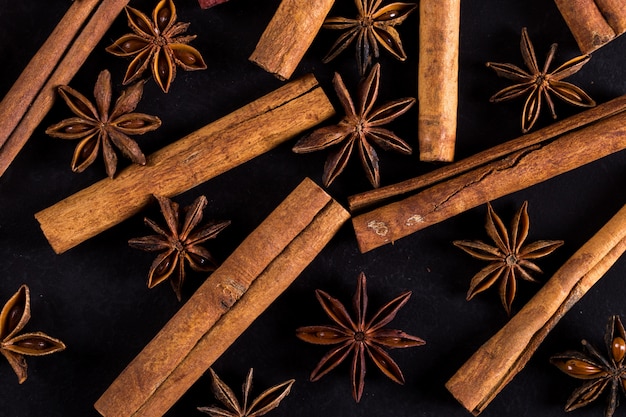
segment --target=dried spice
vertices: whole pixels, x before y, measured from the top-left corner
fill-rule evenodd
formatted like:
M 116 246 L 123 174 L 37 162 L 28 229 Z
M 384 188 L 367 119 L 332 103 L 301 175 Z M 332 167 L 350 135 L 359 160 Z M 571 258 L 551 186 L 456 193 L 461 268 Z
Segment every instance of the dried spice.
M 104 70 L 99 75 L 94 88 L 95 106 L 84 96 L 77 91 L 68 86 L 59 86 L 58 92 L 70 109 L 77 117 L 66 119 L 48 128 L 45 133 L 56 138 L 80 141 L 74 153 L 71 165 L 73 172 L 82 172 L 95 161 L 101 147 L 107 174 L 111 178 L 115 175 L 117 163 L 117 156 L 113 148 L 115 146 L 134 163 L 144 165 L 146 160 L 144 155 L 135 141 L 127 135 L 139 135 L 157 129 L 161 124 L 160 118 L 146 114 L 133 112 L 142 97 L 143 89 L 143 83 L 139 82 L 126 89 L 116 101 L 111 112 L 109 113 L 112 97 L 111 76 L 108 70 Z
M 30 292 L 28 286 L 22 285 L 19 289 L 7 302 L 0 313 L 0 351 L 6 358 L 16 374 L 21 385 L 27 378 L 27 364 L 24 356 L 41 356 L 65 350 L 65 345 L 59 340 L 40 332 L 17 334 L 23 329 L 30 319 Z
M 501 300 L 507 314 L 511 314 L 511 306 L 515 296 L 517 287 L 517 278 L 521 278 L 527 281 L 538 282 L 531 276 L 530 272 L 542 273 L 541 269 L 532 260 L 546 256 L 562 245 L 564 241 L 542 240 L 524 245 L 529 232 L 530 223 L 527 208 L 528 204 L 526 200 L 515 215 L 511 224 L 511 230 L 509 234 L 504 224 L 494 211 L 490 203 L 487 204 L 488 210 L 485 228 L 489 236 L 495 244 L 495 247 L 480 241 L 457 240 L 452 243 L 474 257 L 482 260 L 489 261 L 488 265 L 480 271 L 472 278 L 467 295 L 467 301 L 477 294 L 489 288 L 499 280 L 499 291 Z
M 340 75 L 336 73 L 333 80 L 334 87 L 346 116 L 336 125 L 318 129 L 298 141 L 292 149 L 297 153 L 306 153 L 321 150 L 338 144 L 337 149 L 331 152 L 325 163 L 323 178 L 324 185 L 328 187 L 345 168 L 354 148 L 358 147 L 360 158 L 368 179 L 374 188 L 380 186 L 379 159 L 376 151 L 370 141 L 386 150 L 391 150 L 407 155 L 412 153 L 412 148 L 403 140 L 397 136 L 391 131 L 382 127 L 406 112 L 415 102 L 415 98 L 409 97 L 395 100 L 373 109 L 374 104 L 378 96 L 380 75 L 380 65 L 376 64 L 359 86 L 356 108 Z
M 158 234 L 128 240 L 131 247 L 151 252 L 160 252 L 150 268 L 148 280 L 148 288 L 152 288 L 169 278 L 173 288 L 179 301 L 181 300 L 181 290 L 185 277 L 185 259 L 194 271 L 207 272 L 215 270 L 217 264 L 208 250 L 199 244 L 216 237 L 231 221 L 212 221 L 198 228 L 203 216 L 203 211 L 208 202 L 205 196 L 198 197 L 193 204 L 184 209 L 184 221 L 180 223 L 179 205 L 165 197 L 155 196 L 159 204 L 167 225 L 167 229 L 161 228 L 158 224 L 147 218 L 144 219 L 145 223 Z
M 565 411 L 571 411 L 589 404 L 594 401 L 609 387 L 609 399 L 605 413 L 605 417 L 612 417 L 618 405 L 618 390 L 624 392 L 626 381 L 626 368 L 624 361 L 626 354 L 626 333 L 619 316 L 615 315 L 609 319 L 605 335 L 605 341 L 607 352 L 607 357 L 600 354 L 597 349 L 585 340 L 582 340 L 583 352 L 570 351 L 551 357 L 550 361 L 562 371 L 573 378 L 585 380 L 584 384 L 575 390 L 567 401 Z
M 323 58 L 323 62 L 327 64 L 356 40 L 356 57 L 359 74 L 364 75 L 372 62 L 372 57 L 379 58 L 379 43 L 395 57 L 403 62 L 407 57 L 402 45 L 401 38 L 394 26 L 401 24 L 417 6 L 416 4 L 397 2 L 381 7 L 382 0 L 355 0 L 358 16 L 353 19 L 341 17 L 331 17 L 325 20 L 323 27 L 329 29 L 341 30 L 345 31 L 332 46 L 327 55 Z
M 221 380 L 214 371 L 210 368 L 210 372 L 213 379 L 212 388 L 214 396 L 227 408 L 216 407 L 218 406 L 198 407 L 198 410 L 211 416 L 216 417 L 257 417 L 265 414 L 273 409 L 278 407 L 281 401 L 288 395 L 295 380 L 291 379 L 268 389 L 263 392 L 249 404 L 249 398 L 252 387 L 252 383 L 253 369 L 251 368 L 243 385 L 243 405 L 238 401 L 236 396 L 232 389 Z
M 125 7 L 129 26 L 134 33 L 125 35 L 120 38 L 112 45 L 105 49 L 116 56 L 128 57 L 135 56 L 129 65 L 123 83 L 128 84 L 140 78 L 149 65 L 151 67 L 153 77 L 162 90 L 167 93 L 176 75 L 177 65 L 186 71 L 203 70 L 207 67 L 199 51 L 187 44 L 195 39 L 196 35 L 178 36 L 187 31 L 190 24 L 177 22 L 176 8 L 172 0 L 161 0 L 153 10 L 152 19 L 142 12 L 131 7 Z
M 404 384 L 404 377 L 399 367 L 383 348 L 403 348 L 419 346 L 425 343 L 421 338 L 410 335 L 400 330 L 387 329 L 383 327 L 393 320 L 398 312 L 406 303 L 411 295 L 410 291 L 405 292 L 384 305 L 366 322 L 368 302 L 365 273 L 361 273 L 358 278 L 357 287 L 353 300 L 356 320 L 353 320 L 343 304 L 322 290 L 316 290 L 316 297 L 327 315 L 334 321 L 336 325 L 309 326 L 298 328 L 296 332 L 297 337 L 309 343 L 324 345 L 339 345 L 326 354 L 311 373 L 310 381 L 316 381 L 338 366 L 352 353 L 351 377 L 353 398 L 358 402 L 362 396 L 366 371 L 366 354 L 387 377 L 400 384 Z
M 527 29 L 523 27 L 520 47 L 524 62 L 529 71 L 528 72 L 512 64 L 488 62 L 487 66 L 491 68 L 500 76 L 512 80 L 515 84 L 501 90 L 490 98 L 490 102 L 500 102 L 523 96 L 527 96 L 522 115 L 522 132 L 526 133 L 532 128 L 538 118 L 543 100 L 547 102 L 553 118 L 557 119 L 551 94 L 570 104 L 583 107 L 595 107 L 595 101 L 580 88 L 562 80 L 578 72 L 590 59 L 590 55 L 582 55 L 574 58 L 561 65 L 552 72 L 548 72 L 558 46 L 556 43 L 552 44 L 542 70 L 540 70 L 533 46 L 528 36 Z

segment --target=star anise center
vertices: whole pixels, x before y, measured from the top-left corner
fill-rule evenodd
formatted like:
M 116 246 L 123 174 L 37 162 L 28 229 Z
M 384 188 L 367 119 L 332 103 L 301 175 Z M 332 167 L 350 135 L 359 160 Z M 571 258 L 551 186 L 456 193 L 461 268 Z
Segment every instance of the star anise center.
M 358 342 L 364 342 L 366 338 L 366 336 L 364 332 L 362 331 L 357 331 L 356 333 L 355 331 L 354 337 L 353 335 L 355 341 Z

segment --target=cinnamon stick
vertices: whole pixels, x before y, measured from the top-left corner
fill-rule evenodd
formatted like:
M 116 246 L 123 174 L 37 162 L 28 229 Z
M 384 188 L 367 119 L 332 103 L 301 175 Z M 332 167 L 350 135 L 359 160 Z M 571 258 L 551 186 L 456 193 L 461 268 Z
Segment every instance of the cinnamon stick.
M 146 166 L 133 165 L 124 170 L 114 179 L 105 179 L 39 212 L 35 215 L 50 244 L 57 253 L 61 253 L 136 214 L 149 203 L 152 194 L 171 197 L 190 189 L 275 147 L 305 130 L 332 116 L 334 112 L 332 105 L 313 76 L 310 75 L 285 85 L 277 90 L 192 133 L 147 157 Z
M 626 19 L 626 13 L 622 0 L 554 0 L 566 23 L 570 29 L 582 52 L 586 54 L 590 53 L 612 40 L 618 35 L 624 32 L 624 23 Z
M 199 4 L 202 9 L 207 9 L 226 2 L 227 0 L 198 0 Z
M 626 112 L 623 111 L 580 128 L 569 131 L 550 140 L 523 148 L 487 164 L 441 182 L 414 195 L 357 216 L 352 219 L 360 250 L 366 252 L 380 246 L 394 241 L 431 225 L 447 219 L 464 211 L 513 192 L 518 191 L 626 148 Z
M 454 158 L 456 135 L 458 99 L 458 67 L 460 16 L 460 0 L 421 0 L 420 5 L 418 91 L 419 108 L 418 113 L 418 132 L 420 160 L 451 162 Z
M 0 105 L 0 176 L 4 173 L 53 105 L 57 86 L 68 84 L 107 31 L 115 19 L 127 4 L 129 0 L 81 0 L 75 1 L 52 34 L 33 58 Z M 87 18 L 90 17 L 86 25 L 82 25 Z M 91 13 L 97 6 L 97 10 Z
M 282 80 L 289 79 L 316 36 L 335 0 L 282 0 L 275 14 L 263 33 L 255 49 L 249 59 L 253 62 Z
M 483 345 L 455 374 L 446 384 L 447 388 L 466 409 L 477 416 L 526 364 L 546 336 L 571 307 L 601 278 L 626 250 L 626 205 L 615 216 L 568 260 L 527 304 L 496 334 Z
M 105 417 L 146 416 L 162 416 L 209 367 L 290 284 L 315 257 L 349 217 L 346 211 L 311 180 L 305 179 L 228 258 L 195 293 L 191 298 L 117 378 L 95 404 L 96 409 Z

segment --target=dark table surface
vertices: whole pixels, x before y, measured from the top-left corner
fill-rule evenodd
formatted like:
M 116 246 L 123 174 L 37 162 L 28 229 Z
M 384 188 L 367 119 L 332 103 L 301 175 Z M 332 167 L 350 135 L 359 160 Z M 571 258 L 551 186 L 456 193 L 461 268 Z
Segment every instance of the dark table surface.
M 475 350 L 508 321 L 495 288 L 465 301 L 469 280 L 483 265 L 450 244 L 455 239 L 488 239 L 484 230 L 485 205 L 366 254 L 360 254 L 349 222 L 292 285 L 215 363 L 214 368 L 237 392 L 249 368 L 255 368 L 255 393 L 287 379 L 296 378 L 292 392 L 270 416 L 468 416 L 468 412 L 446 391 L 444 384 Z M 72 173 L 69 166 L 75 143 L 46 137 L 45 127 L 71 115 L 59 100 L 0 181 L 0 298 L 2 304 L 25 282 L 32 292 L 32 318 L 26 330 L 41 330 L 66 342 L 67 350 L 49 357 L 29 358 L 29 379 L 20 386 L 7 362 L 0 361 L 0 417 L 96 416 L 93 403 L 181 306 L 167 283 L 148 291 L 145 280 L 153 255 L 129 248 L 127 239 L 148 234 L 142 216 L 160 219 L 156 205 L 62 255 L 53 253 L 32 215 L 106 176 L 101 159 L 81 174 Z M 167 95 L 150 80 L 138 110 L 162 118 L 162 128 L 137 139 L 147 155 L 284 84 L 247 60 L 280 1 L 236 0 L 202 11 L 195 0 L 179 0 L 179 21 L 191 22 L 189 33 L 199 35 L 192 44 L 202 52 L 209 69 L 198 72 L 180 72 Z M 522 99 L 501 104 L 488 103 L 489 96 L 509 84 L 483 65 L 488 61 L 523 64 L 519 50 L 520 29 L 527 26 L 541 64 L 552 42 L 559 42 L 555 65 L 579 55 L 578 47 L 552 0 L 481 0 L 462 3 L 457 160 L 519 136 Z M 313 294 L 318 287 L 349 303 L 360 271 L 367 274 L 372 309 L 408 289 L 414 293 L 391 326 L 426 339 L 426 346 L 390 352 L 403 370 L 407 384 L 398 387 L 369 363 L 364 395 L 359 405 L 352 401 L 347 363 L 315 383 L 307 381 L 310 372 L 328 349 L 299 341 L 293 333 L 298 326 L 329 323 Z M 543 183 L 492 202 L 507 224 L 519 205 L 528 200 L 531 225 L 529 240 L 564 239 L 565 245 L 539 263 L 545 272 L 539 279 L 544 282 L 625 203 L 626 155 L 619 153 Z M 563 405 L 578 384 L 548 363 L 551 354 L 579 347 L 583 337 L 601 346 L 607 317 L 626 313 L 626 263 L 621 259 L 558 324 L 525 367 L 484 412 L 483 416 L 564 416 Z M 210 199 L 205 218 L 232 219 L 232 225 L 206 246 L 222 261 L 306 176 L 320 184 L 325 152 L 297 156 L 291 152 L 292 141 L 175 198 L 184 206 L 203 193 Z M 66 10 L 71 0 L 0 1 L 0 95 L 4 95 Z M 626 36 L 601 47 L 581 71 L 570 78 L 600 103 L 626 93 Z M 414 12 L 399 29 L 409 58 L 402 64 L 383 52 L 380 101 L 417 95 L 418 13 Z M 335 104 L 331 81 L 334 70 L 341 73 L 352 91 L 358 81 L 352 48 L 327 65 L 320 61 L 338 34 L 324 29 L 318 36 L 292 78 L 313 72 Z M 112 72 L 115 92 L 119 94 L 127 61 L 107 54 L 103 49 L 127 31 L 126 18 L 120 16 L 70 84 L 90 96 L 97 74 L 106 67 Z M 387 185 L 425 173 L 436 167 L 412 157 L 380 152 L 382 185 Z M 172 417 L 201 415 L 195 407 L 215 404 L 208 373 L 196 383 L 166 415 Z M 327 191 L 344 206 L 349 195 L 371 189 L 356 159 Z M 417 149 L 417 107 L 389 126 Z M 517 312 L 542 285 L 522 282 L 512 309 Z M 190 271 L 183 292 L 183 303 L 207 276 Z M 604 398 L 572 416 L 602 416 Z M 355 13 L 351 0 L 337 0 L 331 15 Z M 561 119 L 582 110 L 557 101 L 557 113 Z M 132 0 L 131 5 L 150 13 L 157 1 Z M 553 123 L 545 108 L 536 127 Z

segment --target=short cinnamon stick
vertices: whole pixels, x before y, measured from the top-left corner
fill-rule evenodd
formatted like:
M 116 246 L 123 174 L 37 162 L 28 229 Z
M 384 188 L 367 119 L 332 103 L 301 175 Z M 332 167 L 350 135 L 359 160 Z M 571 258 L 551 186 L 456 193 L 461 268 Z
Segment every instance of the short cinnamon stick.
M 393 242 L 403 237 L 456 215 L 479 205 L 546 180 L 626 148 L 626 112 L 622 111 L 609 117 L 556 137 L 552 140 L 524 148 L 495 161 L 446 180 L 402 200 L 357 216 L 352 219 L 360 250 L 366 252 L 382 245 Z
M 249 59 L 281 80 L 289 79 L 316 36 L 335 0 L 282 0 L 275 14 L 263 33 L 255 49 Z
M 420 160 L 451 162 L 454 158 L 456 135 L 458 99 L 458 63 L 460 20 L 460 0 L 421 0 L 420 6 L 418 85 L 418 132 Z
M 55 251 L 61 253 L 136 214 L 149 203 L 152 194 L 171 197 L 183 192 L 255 157 L 275 147 L 305 130 L 334 115 L 334 108 L 313 76 L 309 75 L 293 82 L 192 133 L 147 157 L 147 164 L 143 166 L 133 165 L 124 170 L 114 179 L 105 179 L 36 214 L 42 230 Z
M 207 280 L 181 309 L 118 377 L 95 404 L 96 409 L 105 417 L 146 416 L 162 416 L 208 368 L 289 285 L 315 257 L 349 217 L 347 212 L 318 186 L 307 178 L 295 189 Z
M 619 0 L 554 0 L 566 23 L 570 29 L 582 52 L 587 54 L 592 52 L 610 41 L 620 34 L 624 32 L 624 20 L 626 19 L 623 2 Z M 612 16 L 611 13 L 617 13 Z
M 75 39 L 76 30 L 80 27 L 79 20 L 84 20 L 91 10 L 96 4 L 91 0 L 74 1 L 71 14 L 64 17 L 49 39 L 35 56 L 4 100 L 6 104 L 0 106 L 0 111 L 9 111 L 8 120 L 4 113 L 0 113 L 1 126 L 0 135 L 0 176 L 4 173 L 53 105 L 57 86 L 67 85 L 102 38 L 115 19 L 127 4 L 129 0 L 102 0 L 97 9 Z M 16 109 L 10 110 L 13 104 L 14 99 L 19 101 Z M 73 41 L 67 51 L 65 45 Z M 68 29 L 59 27 L 68 23 Z M 76 22 L 69 23 L 69 19 L 76 19 Z M 42 74 L 36 74 L 41 68 Z M 54 70 L 50 76 L 50 70 Z
M 601 278 L 626 250 L 626 205 L 615 216 L 568 260 L 527 304 L 496 334 L 483 345 L 455 374 L 445 386 L 464 407 L 475 415 L 479 414 L 507 384 L 526 364 L 546 336 L 571 307 Z

